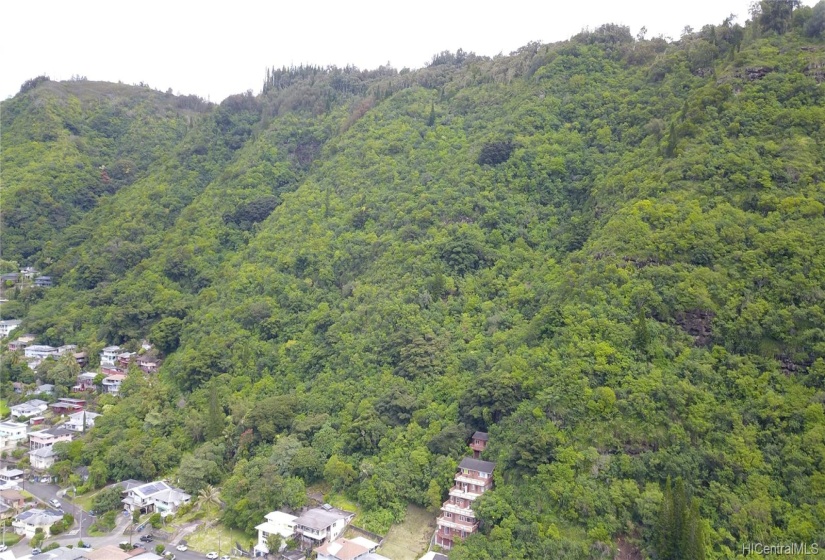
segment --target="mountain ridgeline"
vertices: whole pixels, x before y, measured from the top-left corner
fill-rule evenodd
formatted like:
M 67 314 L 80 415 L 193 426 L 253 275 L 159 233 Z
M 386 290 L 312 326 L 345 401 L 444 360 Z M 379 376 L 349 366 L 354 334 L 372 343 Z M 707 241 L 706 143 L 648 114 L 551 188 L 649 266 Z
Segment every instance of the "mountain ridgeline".
M 450 551 L 450 559 L 734 558 L 744 543 L 825 542 L 825 1 L 812 8 L 765 0 L 743 26 L 730 19 L 670 41 L 632 36 L 627 28 L 609 24 L 556 44 L 531 43 L 506 57 L 442 52 L 421 70 L 298 67 L 268 70 L 261 95 L 237 94 L 217 105 L 134 86 L 38 78 L 2 105 L 3 267 L 31 265 L 52 276 L 54 288 L 10 291 L 3 318 L 16 318 L 44 344 L 78 344 L 93 356 L 110 343 L 135 348 L 147 337 L 166 358 L 158 376 L 130 375 L 87 437 L 83 451 L 65 460 L 90 466 L 89 489 L 117 480 L 167 477 L 194 494 L 209 484 L 221 487 L 224 523 L 250 533 L 268 511 L 304 505 L 308 487 L 327 489 L 358 504 L 358 524 L 381 534 L 403 518 L 408 503 L 438 511 L 474 429 L 491 433 L 484 459 L 496 462 L 495 487 L 475 503 L 482 531 Z M 3 395 L 12 381 L 33 382 L 36 376 L 7 353 L 3 357 Z

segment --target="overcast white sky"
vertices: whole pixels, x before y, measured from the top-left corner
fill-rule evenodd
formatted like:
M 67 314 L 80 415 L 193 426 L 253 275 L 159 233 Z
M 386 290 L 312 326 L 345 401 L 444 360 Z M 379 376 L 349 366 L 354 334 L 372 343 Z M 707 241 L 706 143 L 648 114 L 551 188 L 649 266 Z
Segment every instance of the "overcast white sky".
M 464 1 L 432 0 L 404 3 L 355 0 L 349 2 L 320 0 L 292 3 L 240 0 L 215 2 L 174 0 L 158 1 L 45 0 L 6 2 L 2 10 L 3 28 L 0 38 L 0 100 L 16 94 L 23 81 L 44 73 L 60 81 L 79 74 L 93 80 L 143 82 L 158 90 L 199 95 L 217 102 L 229 95 L 251 89 L 258 94 L 267 67 L 306 63 L 373 68 L 389 62 L 397 69 L 422 67 L 437 51 L 462 49 L 484 55 L 506 54 L 531 41 L 552 42 L 566 39 L 582 29 L 610 22 L 628 25 L 634 35 L 645 25 L 649 36 L 662 35 L 678 38 L 686 24 L 698 29 L 706 23 L 719 23 L 732 12 L 742 24 L 748 17 L 749 0 L 694 0 L 675 2 L 644 0 L 585 0 L 561 2 L 550 0 Z

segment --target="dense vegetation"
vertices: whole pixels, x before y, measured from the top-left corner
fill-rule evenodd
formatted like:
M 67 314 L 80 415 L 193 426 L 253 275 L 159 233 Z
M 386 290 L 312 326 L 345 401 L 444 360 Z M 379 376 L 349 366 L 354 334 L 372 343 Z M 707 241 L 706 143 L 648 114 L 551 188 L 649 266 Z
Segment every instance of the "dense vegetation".
M 104 414 L 71 461 L 90 465 L 91 487 L 128 478 L 172 477 L 190 493 L 220 485 L 226 524 L 249 531 L 273 508 L 297 508 L 306 502 L 306 487 L 321 482 L 357 501 L 364 512 L 357 522 L 380 533 L 402 518 L 408 501 L 438 509 L 473 429 L 490 431 L 487 459 L 497 461 L 496 488 L 476 504 L 484 530 L 453 551 L 450 558 L 610 558 L 616 546 L 657 558 L 734 558 L 744 542 L 825 542 L 825 53 L 825 5 L 765 0 L 743 27 L 730 19 L 670 41 L 632 37 L 626 28 L 609 24 L 553 45 L 530 44 L 505 58 L 441 52 L 421 71 L 294 68 L 268 70 L 262 95 L 234 95 L 215 107 L 120 85 L 115 102 L 103 95 L 113 85 L 39 82 L 3 105 L 4 258 L 38 266 L 55 276 L 57 287 L 14 294 L 25 328 L 47 343 L 77 343 L 94 353 L 110 342 L 134 347 L 146 336 L 167 354 L 160 376 L 129 375 L 120 400 L 102 400 Z M 26 374 L 6 355 L 3 384 Z M 134 162 L 128 178 L 109 173 L 123 158 Z

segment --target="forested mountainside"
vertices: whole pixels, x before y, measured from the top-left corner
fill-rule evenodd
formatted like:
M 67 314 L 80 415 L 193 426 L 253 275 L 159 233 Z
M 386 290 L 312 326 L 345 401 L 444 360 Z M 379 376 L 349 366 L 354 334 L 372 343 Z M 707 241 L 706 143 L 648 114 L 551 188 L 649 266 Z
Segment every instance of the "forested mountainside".
M 380 534 L 402 519 L 408 502 L 438 510 L 474 429 L 490 432 L 487 460 L 496 461 L 495 487 L 475 504 L 483 530 L 452 550 L 450 559 L 610 558 L 619 548 L 627 558 L 734 558 L 744 543 L 825 542 L 825 3 L 793 9 L 797 3 L 764 0 L 744 26 L 730 19 L 670 41 L 632 37 L 627 28 L 609 24 L 554 45 L 532 43 L 506 57 L 441 52 L 422 70 L 299 67 L 267 71 L 262 94 L 232 96 L 217 106 L 129 85 L 34 80 L 2 105 L 3 259 L 50 273 L 54 288 L 11 291 L 4 318 L 15 317 L 44 344 L 79 344 L 93 356 L 109 343 L 136 349 L 146 337 L 165 353 L 159 375 L 129 374 L 118 400 L 102 396 L 104 414 L 67 461 L 90 466 L 89 489 L 117 480 L 168 477 L 195 494 L 208 484 L 221 487 L 224 523 L 251 533 L 267 511 L 305 504 L 307 486 L 320 485 L 359 504 L 359 524 Z M 13 380 L 30 383 L 55 369 L 34 373 L 8 352 L 3 357 L 3 394 Z

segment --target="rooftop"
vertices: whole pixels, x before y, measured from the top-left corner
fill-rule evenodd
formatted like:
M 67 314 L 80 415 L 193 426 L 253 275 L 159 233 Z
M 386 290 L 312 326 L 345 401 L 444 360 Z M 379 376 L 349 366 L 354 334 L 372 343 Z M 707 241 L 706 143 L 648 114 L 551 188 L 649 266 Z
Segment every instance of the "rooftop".
M 476 439 L 484 441 L 488 441 L 489 438 L 488 433 L 478 431 L 473 434 L 472 439 Z
M 322 530 L 328 528 L 337 521 L 348 518 L 356 514 L 338 509 L 324 503 L 324 506 L 313 508 L 307 511 L 295 520 L 295 524 L 318 530 Z
M 459 465 L 459 468 L 487 473 L 492 473 L 495 467 L 495 463 L 467 457 L 463 459 Z

